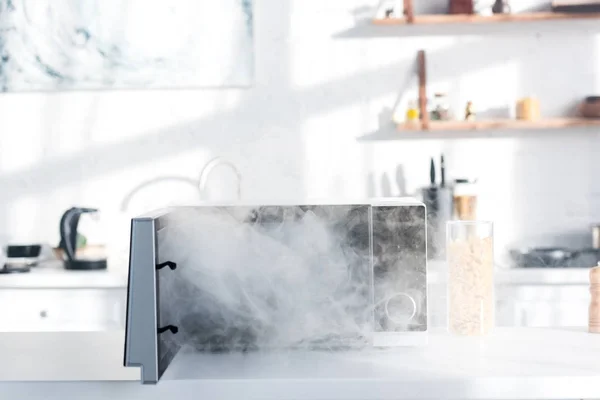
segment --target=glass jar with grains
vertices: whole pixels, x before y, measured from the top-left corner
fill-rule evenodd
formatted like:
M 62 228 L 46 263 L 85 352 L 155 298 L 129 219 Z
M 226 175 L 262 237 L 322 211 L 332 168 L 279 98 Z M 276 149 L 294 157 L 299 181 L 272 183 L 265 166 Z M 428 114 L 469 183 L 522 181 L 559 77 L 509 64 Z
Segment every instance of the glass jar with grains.
M 450 221 L 447 225 L 447 244 L 448 278 L 447 296 L 448 300 L 448 328 L 451 333 L 469 336 L 479 336 L 489 334 L 494 325 L 494 288 L 493 265 L 493 226 L 492 222 L 474 221 Z

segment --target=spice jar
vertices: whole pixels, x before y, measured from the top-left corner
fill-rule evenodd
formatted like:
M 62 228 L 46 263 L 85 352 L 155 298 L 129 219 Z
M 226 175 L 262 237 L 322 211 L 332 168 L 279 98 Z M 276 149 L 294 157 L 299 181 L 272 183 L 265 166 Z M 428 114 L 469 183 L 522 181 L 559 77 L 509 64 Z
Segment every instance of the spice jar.
M 528 97 L 518 100 L 516 113 L 518 119 L 523 120 L 532 121 L 539 120 L 541 116 L 540 108 L 540 104 L 538 99 L 533 97 Z
M 448 328 L 451 333 L 469 336 L 479 336 L 489 334 L 494 325 L 494 288 L 493 265 L 493 226 L 492 222 L 474 221 L 450 221 L 447 225 L 448 286 L 447 290 L 448 306 Z
M 434 96 L 434 101 L 433 103 L 434 107 L 431 113 L 431 119 L 434 120 L 443 121 L 450 120 L 450 109 L 447 98 L 447 95 L 443 93 L 436 93 Z
M 415 101 L 413 100 L 409 102 L 408 107 L 406 113 L 406 123 L 409 124 L 415 124 L 419 122 L 420 117 L 420 113 Z

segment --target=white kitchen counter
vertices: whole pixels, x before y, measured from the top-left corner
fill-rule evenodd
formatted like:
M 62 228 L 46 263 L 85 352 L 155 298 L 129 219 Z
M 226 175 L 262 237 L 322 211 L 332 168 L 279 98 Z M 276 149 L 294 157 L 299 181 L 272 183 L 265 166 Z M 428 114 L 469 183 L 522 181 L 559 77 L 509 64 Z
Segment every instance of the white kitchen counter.
M 47 261 L 33 268 L 27 273 L 0 274 L 0 289 L 123 289 L 127 287 L 127 269 L 122 269 L 123 272 L 111 270 L 110 265 L 108 270 L 100 271 L 76 271 L 66 270 L 61 261 Z
M 110 268 L 104 271 L 70 271 L 65 269 L 60 262 L 52 261 L 33 268 L 30 273 L 0 275 L 0 289 L 106 289 L 125 289 L 127 285 L 127 268 L 122 268 L 115 271 Z M 497 267 L 495 271 L 496 285 L 589 285 L 589 269 L 569 268 L 516 268 L 512 269 Z M 428 284 L 441 284 L 445 282 L 446 276 L 445 261 L 429 261 Z
M 188 355 L 182 352 L 178 354 L 158 385 L 141 385 L 137 368 L 122 368 L 123 332 L 87 333 L 16 333 L 0 334 L 0 382 L 0 391 L 3 398 L 59 400 L 74 399 L 137 399 L 162 400 L 169 398 L 180 400 L 193 399 L 220 400 L 267 399 L 347 399 L 351 400 L 459 398 L 464 399 L 579 399 L 600 398 L 600 335 L 589 334 L 582 330 L 506 328 L 485 339 L 453 337 L 441 332 L 430 334 L 430 343 L 427 347 L 378 350 L 371 349 L 360 352 L 298 352 Z

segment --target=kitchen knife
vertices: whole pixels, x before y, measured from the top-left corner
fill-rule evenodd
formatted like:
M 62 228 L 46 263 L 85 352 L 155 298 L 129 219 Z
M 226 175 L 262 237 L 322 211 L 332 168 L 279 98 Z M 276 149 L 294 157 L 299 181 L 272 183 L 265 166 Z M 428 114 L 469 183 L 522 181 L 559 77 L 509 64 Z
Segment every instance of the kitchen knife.
M 435 186 L 436 176 L 434 160 L 432 156 L 430 163 L 430 180 L 431 186 Z
M 440 186 L 443 187 L 445 187 L 445 161 L 444 156 L 442 153 L 440 162 L 441 164 L 441 182 Z

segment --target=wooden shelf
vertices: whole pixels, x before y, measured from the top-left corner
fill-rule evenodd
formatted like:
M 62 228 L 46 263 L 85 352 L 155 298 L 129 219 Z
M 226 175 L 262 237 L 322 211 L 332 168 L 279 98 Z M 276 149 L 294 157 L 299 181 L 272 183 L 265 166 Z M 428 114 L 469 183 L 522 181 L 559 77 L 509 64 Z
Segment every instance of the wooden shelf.
M 559 129 L 573 127 L 591 127 L 596 126 L 600 127 L 600 119 L 568 118 L 557 118 L 555 119 L 546 119 L 535 121 L 513 120 L 500 120 L 464 121 L 431 121 L 428 125 L 428 129 L 424 129 L 419 123 L 409 125 L 405 124 L 400 124 L 396 126 L 399 131 L 468 131 L 499 130 L 514 130 L 537 129 Z
M 461 14 L 453 15 L 442 14 L 436 15 L 432 14 L 428 15 L 413 15 L 413 22 L 409 22 L 408 18 L 396 18 L 376 19 L 372 20 L 374 24 L 383 26 L 390 25 L 423 25 L 446 24 L 465 24 L 463 23 L 478 24 L 512 22 L 541 21 L 567 20 L 590 19 L 600 19 L 600 13 L 566 13 L 544 12 L 539 12 L 535 13 L 506 14 L 489 16 Z

